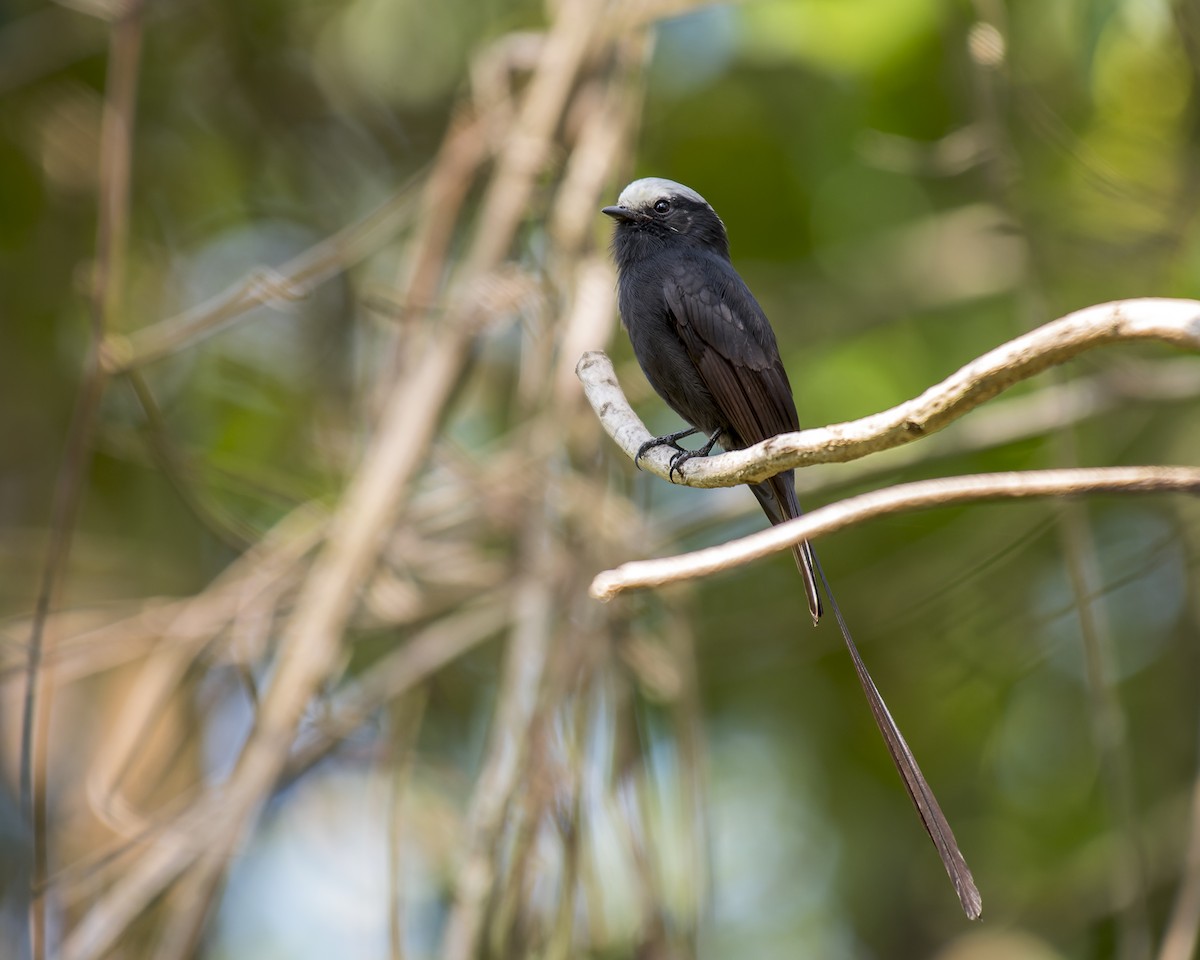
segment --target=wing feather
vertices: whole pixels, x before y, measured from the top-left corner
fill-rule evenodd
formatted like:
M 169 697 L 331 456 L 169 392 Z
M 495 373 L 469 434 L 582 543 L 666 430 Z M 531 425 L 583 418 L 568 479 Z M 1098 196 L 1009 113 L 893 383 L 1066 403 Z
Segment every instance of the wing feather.
M 780 359 L 775 337 L 764 312 L 739 276 L 725 260 L 715 257 L 683 260 L 666 278 L 664 293 L 683 344 L 709 390 L 728 419 L 734 445 L 750 445 L 777 434 L 800 429 L 788 377 Z

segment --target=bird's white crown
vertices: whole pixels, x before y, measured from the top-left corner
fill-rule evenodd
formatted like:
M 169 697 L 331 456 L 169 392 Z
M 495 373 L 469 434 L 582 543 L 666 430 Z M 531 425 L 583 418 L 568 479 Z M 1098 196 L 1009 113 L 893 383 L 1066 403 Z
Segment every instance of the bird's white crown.
M 696 191 L 680 183 L 662 178 L 651 177 L 633 181 L 623 189 L 618 199 L 618 204 L 627 209 L 637 209 L 649 207 L 659 198 L 680 197 L 708 206 L 707 201 Z

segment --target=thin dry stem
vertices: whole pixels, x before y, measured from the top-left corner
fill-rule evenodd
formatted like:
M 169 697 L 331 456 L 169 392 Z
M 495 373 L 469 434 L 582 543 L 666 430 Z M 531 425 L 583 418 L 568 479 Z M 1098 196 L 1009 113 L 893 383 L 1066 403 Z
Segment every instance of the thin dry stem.
M 506 139 L 483 202 L 476 242 L 466 258 L 465 271 L 469 276 L 489 271 L 506 256 L 516 230 L 527 210 L 537 177 L 547 161 L 554 133 L 603 13 L 604 4 L 598 0 L 562 0 L 557 9 L 556 16 L 512 129 Z
M 414 179 L 364 216 L 276 269 L 259 267 L 217 295 L 179 314 L 127 335 L 112 334 L 105 339 L 101 355 L 104 369 L 109 374 L 117 374 L 158 361 L 224 329 L 254 308 L 268 303 L 301 299 L 322 282 L 352 266 L 375 250 L 408 222 L 414 211 Z
M 330 719 L 318 727 L 315 738 L 294 752 L 289 760 L 285 775 L 289 781 L 308 769 L 388 702 L 404 696 L 463 654 L 485 642 L 503 628 L 511 614 L 507 589 L 496 594 L 483 597 L 452 615 L 440 618 L 428 627 L 412 636 L 406 643 L 385 657 L 335 697 L 329 708 Z
M 1096 546 L 1088 522 L 1085 505 L 1078 502 L 1065 502 L 1058 518 L 1066 563 L 1080 628 L 1093 738 L 1100 763 L 1101 777 L 1114 833 L 1111 883 L 1114 910 L 1119 918 L 1120 956 L 1128 960 L 1149 957 L 1150 936 L 1147 909 L 1147 883 L 1145 857 L 1137 831 L 1125 713 L 1115 688 L 1113 639 L 1101 588 L 1102 582 Z
M 498 697 L 498 712 L 483 770 L 477 778 L 468 819 L 468 837 L 463 862 L 457 877 L 455 902 L 449 918 L 442 955 L 445 960 L 470 960 L 477 955 L 487 900 L 492 893 L 496 842 L 525 760 L 537 707 L 552 627 L 552 576 L 546 567 L 548 551 L 544 541 L 547 534 L 543 520 L 538 516 L 528 534 L 524 557 L 529 573 L 515 591 L 513 632 L 510 639 Z
M 589 592 L 598 599 L 607 600 L 628 589 L 655 587 L 717 573 L 788 548 L 793 545 L 886 515 L 968 502 L 1109 493 L 1200 492 L 1200 468 L 1149 466 L 1052 470 L 972 475 L 905 483 L 840 501 L 747 537 L 675 557 L 631 562 L 596 575 Z
M 408 849 L 404 804 L 414 765 L 417 739 L 422 725 L 428 698 L 424 688 L 420 688 L 409 696 L 399 700 L 393 705 L 391 713 L 391 739 L 395 751 L 385 759 L 391 765 L 388 829 L 388 841 L 389 853 L 387 863 L 389 960 L 403 960 L 405 954 L 406 920 L 404 873 L 405 853 Z
M 72 416 L 63 464 L 58 473 L 50 523 L 51 538 L 41 577 L 27 652 L 26 686 L 22 715 L 19 786 L 21 808 L 32 847 L 29 914 L 30 955 L 35 960 L 44 957 L 47 946 L 45 891 L 49 873 L 47 787 L 48 745 L 45 741 L 50 724 L 53 672 L 42 665 L 46 621 L 56 604 L 75 529 L 86 470 L 90 459 L 100 404 L 107 382 L 100 358 L 103 339 L 120 299 L 127 233 L 133 130 L 142 41 L 141 2 L 132 4 L 111 29 L 100 152 L 100 200 L 97 229 L 96 260 L 91 301 L 91 337 L 81 385 Z
M 1183 874 L 1156 960 L 1192 960 L 1195 956 L 1200 930 L 1200 771 L 1198 771 L 1192 785 L 1187 847 L 1183 865 Z

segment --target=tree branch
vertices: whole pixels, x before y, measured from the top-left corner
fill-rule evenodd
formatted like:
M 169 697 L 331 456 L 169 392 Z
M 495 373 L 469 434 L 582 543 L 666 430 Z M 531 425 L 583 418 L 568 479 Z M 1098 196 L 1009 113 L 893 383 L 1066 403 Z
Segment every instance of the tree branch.
M 47 793 L 52 697 L 54 688 L 52 643 L 44 629 L 58 601 L 72 547 L 95 438 L 100 407 L 108 382 L 101 360 L 103 342 L 123 292 L 132 162 L 132 142 L 142 50 L 143 23 L 142 2 L 133 2 L 115 20 L 110 31 L 100 150 L 100 175 L 96 238 L 96 259 L 90 293 L 90 338 L 79 390 L 75 400 L 61 466 L 56 479 L 50 517 L 50 542 L 42 566 L 27 652 L 26 683 L 22 707 L 19 765 L 19 792 L 22 817 L 30 842 L 29 957 L 38 960 L 47 955 L 48 938 L 45 884 L 49 873 L 49 801 Z M 43 656 L 51 663 L 43 670 Z
M 108 333 L 101 347 L 101 362 L 106 374 L 114 375 L 134 370 L 162 359 L 229 326 L 259 305 L 300 300 L 321 283 L 351 266 L 373 251 L 411 219 L 416 205 L 414 188 L 420 179 L 419 175 L 409 180 L 401 189 L 359 219 L 275 269 L 260 266 L 217 295 L 180 313 L 128 334 Z
M 935 432 L 1015 384 L 1094 347 L 1112 343 L 1157 340 L 1185 349 L 1200 350 L 1200 301 L 1164 299 L 1139 299 L 1110 302 L 1076 311 L 993 349 L 910 401 L 860 420 L 780 435 L 747 448 L 689 462 L 679 482 L 694 487 L 717 487 L 759 482 L 785 470 L 828 462 L 845 462 L 916 440 Z M 619 387 L 610 361 L 602 352 L 588 352 L 580 360 L 575 370 L 606 431 L 630 457 L 652 436 L 632 410 Z M 670 448 L 652 449 L 641 461 L 646 470 L 668 480 Z
M 1109 492 L 1131 493 L 1180 492 L 1200 493 L 1200 468 L 1157 466 L 1088 468 L 971 475 L 913 482 L 863 494 L 817 509 L 800 517 L 740 539 L 679 556 L 626 563 L 595 576 L 588 592 L 596 599 L 607 600 L 632 588 L 654 587 L 716 573 L 825 534 L 889 514 L 969 502 Z

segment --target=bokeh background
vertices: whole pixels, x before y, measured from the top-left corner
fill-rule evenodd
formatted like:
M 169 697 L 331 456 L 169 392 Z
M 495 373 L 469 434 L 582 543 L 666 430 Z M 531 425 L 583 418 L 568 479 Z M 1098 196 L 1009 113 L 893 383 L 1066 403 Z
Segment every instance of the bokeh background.
M 1200 297 L 1200 8 L 1186 0 L 657 2 L 481 0 L 9 1 L 0 19 L 0 700 L 5 775 L 0 793 L 0 956 L 270 957 L 1141 958 L 1192 957 L 1199 911 L 1197 507 L 1183 496 L 988 505 L 893 517 L 828 538 L 820 552 L 867 661 L 952 823 L 984 896 L 983 923 L 967 923 L 883 748 L 833 625 L 811 630 L 790 558 L 602 606 L 585 595 L 592 575 L 619 562 L 721 541 L 763 525 L 748 492 L 684 490 L 637 473 L 602 433 L 572 373 L 584 349 L 609 349 L 626 393 L 657 433 L 678 425 L 641 379 L 617 324 L 603 206 L 634 176 L 661 175 L 695 186 L 726 220 L 736 264 L 773 319 L 805 424 L 845 421 L 907 400 L 985 350 L 1070 310 L 1124 296 Z M 930 440 L 867 461 L 807 470 L 799 479 L 807 505 L 917 477 L 1063 466 L 1200 462 L 1200 360 L 1155 345 L 1096 351 L 1008 393 Z M 20 789 L 26 671 L 33 636 L 42 653 L 26 794 Z

